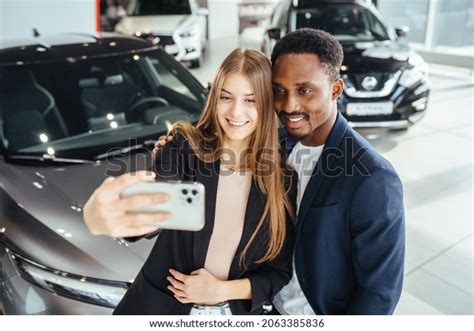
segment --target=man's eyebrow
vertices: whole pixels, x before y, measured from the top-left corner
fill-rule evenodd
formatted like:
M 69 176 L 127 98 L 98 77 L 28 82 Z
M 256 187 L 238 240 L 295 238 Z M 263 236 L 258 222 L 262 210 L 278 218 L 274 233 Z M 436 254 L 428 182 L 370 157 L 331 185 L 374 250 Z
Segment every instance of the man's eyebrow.
M 298 86 L 313 85 L 315 85 L 313 82 L 309 81 L 305 81 L 300 83 L 296 83 L 293 85 Z
M 313 85 L 317 85 L 317 84 L 310 81 L 306 81 L 302 82 L 293 84 L 293 86 L 298 86 L 296 87 L 302 86 Z M 281 86 L 283 86 L 279 83 L 274 81 L 273 80 L 272 85 L 280 87 Z

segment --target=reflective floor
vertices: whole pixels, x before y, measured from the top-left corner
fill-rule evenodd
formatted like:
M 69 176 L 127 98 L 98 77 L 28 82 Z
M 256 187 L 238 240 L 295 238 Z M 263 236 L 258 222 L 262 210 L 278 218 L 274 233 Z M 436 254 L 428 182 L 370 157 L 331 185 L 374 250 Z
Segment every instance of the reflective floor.
M 472 71 L 462 70 L 452 67 L 432 65 L 430 77 L 432 91 L 426 116 L 421 122 L 404 132 L 394 132 L 386 130 L 368 130 L 360 131 L 396 168 L 403 180 L 405 192 L 407 244 L 404 290 L 395 314 L 474 314 L 474 268 L 473 264 L 474 236 L 472 207 L 473 195 L 473 147 L 474 75 Z M 232 49 L 241 45 L 248 47 L 258 47 L 258 40 L 253 33 L 249 33 L 239 40 L 235 39 L 217 40 L 210 43 L 206 53 L 204 66 L 192 71 L 205 86 L 212 79 L 219 64 Z

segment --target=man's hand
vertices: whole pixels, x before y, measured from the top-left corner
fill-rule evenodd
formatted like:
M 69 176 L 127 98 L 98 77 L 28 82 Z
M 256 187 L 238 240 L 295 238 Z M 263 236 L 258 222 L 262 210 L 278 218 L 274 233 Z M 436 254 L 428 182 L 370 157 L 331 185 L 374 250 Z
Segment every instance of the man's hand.
M 91 233 L 95 235 L 107 235 L 113 237 L 127 237 L 140 236 L 157 230 L 161 221 L 169 220 L 170 214 L 161 212 L 155 213 L 129 213 L 129 212 L 149 205 L 161 203 L 168 200 L 168 194 L 164 193 L 157 193 L 136 195 L 124 198 L 120 197 L 122 190 L 133 184 L 141 182 L 154 182 L 155 178 L 155 174 L 147 171 L 140 171 L 138 172 L 125 174 L 115 178 L 111 177 L 105 179 L 101 185 L 96 189 L 87 202 L 84 207 L 84 220 Z
M 214 304 L 225 301 L 226 300 L 224 290 L 225 282 L 216 278 L 205 269 L 199 269 L 192 272 L 189 276 L 181 273 L 173 269 L 169 269 L 172 276 L 168 276 L 167 280 L 172 284 L 167 287 L 170 291 L 174 293 L 175 298 L 181 303 Z
M 152 152 L 152 159 L 154 160 L 156 157 L 160 149 L 166 145 L 169 142 L 173 140 L 174 136 L 170 134 L 168 135 L 164 135 L 160 136 L 157 142 L 155 143 L 154 148 Z

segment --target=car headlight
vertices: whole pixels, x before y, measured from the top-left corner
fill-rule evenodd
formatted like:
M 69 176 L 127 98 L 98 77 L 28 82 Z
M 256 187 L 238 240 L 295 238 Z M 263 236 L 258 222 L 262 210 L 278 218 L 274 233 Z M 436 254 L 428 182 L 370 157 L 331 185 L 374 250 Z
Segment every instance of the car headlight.
M 9 255 L 17 269 L 24 279 L 46 290 L 68 298 L 105 307 L 115 308 L 127 291 L 129 283 L 123 282 L 119 282 L 89 278 L 60 271 L 48 268 L 32 261 L 7 249 Z
M 185 29 L 183 29 L 183 31 L 179 33 L 179 36 L 182 38 L 186 38 L 194 36 L 197 34 L 198 30 L 196 25 L 194 25 Z
M 428 64 L 424 63 L 421 63 L 409 69 L 405 69 L 402 74 L 399 81 L 399 84 L 407 88 L 411 87 L 415 84 L 421 81 L 425 81 L 427 80 L 428 72 Z

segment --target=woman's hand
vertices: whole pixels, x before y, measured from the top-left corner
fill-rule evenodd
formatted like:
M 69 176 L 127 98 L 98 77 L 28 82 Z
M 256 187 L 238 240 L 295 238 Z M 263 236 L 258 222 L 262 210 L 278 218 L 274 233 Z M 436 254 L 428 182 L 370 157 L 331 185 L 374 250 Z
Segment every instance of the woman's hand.
M 171 284 L 168 288 L 171 292 L 173 292 L 176 299 L 183 304 L 190 303 L 205 304 L 210 305 L 226 301 L 224 287 L 226 281 L 219 280 L 212 275 L 205 269 L 199 269 L 188 275 L 183 274 L 173 269 L 169 269 L 172 276 L 168 276 L 167 279 Z
M 84 207 L 84 220 L 90 232 L 95 235 L 106 235 L 114 237 L 128 237 L 139 236 L 147 234 L 157 230 L 161 221 L 169 220 L 170 214 L 162 212 L 152 213 L 131 213 L 134 209 L 138 209 L 149 205 L 162 203 L 168 200 L 168 193 L 143 194 L 122 198 L 121 193 L 127 186 L 142 182 L 155 182 L 155 174 L 145 171 L 139 171 L 135 173 L 128 173 L 115 178 L 109 177 L 96 189 L 87 202 Z

